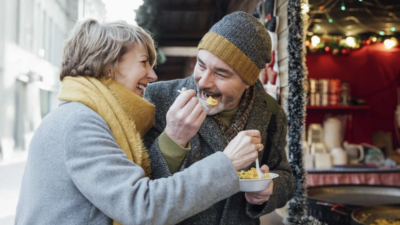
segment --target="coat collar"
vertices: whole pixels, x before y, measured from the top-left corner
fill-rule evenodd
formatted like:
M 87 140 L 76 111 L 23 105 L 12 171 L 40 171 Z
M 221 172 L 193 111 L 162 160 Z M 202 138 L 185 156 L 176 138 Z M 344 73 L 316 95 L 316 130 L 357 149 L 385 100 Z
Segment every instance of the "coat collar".
M 267 129 L 272 113 L 268 110 L 267 105 L 265 98 L 266 93 L 260 81 L 257 81 L 255 85 L 255 96 L 253 109 L 250 113 L 248 122 L 245 128 L 247 130 L 253 129 L 261 131 L 262 143 L 266 144 L 266 139 Z M 226 147 L 228 143 L 226 142 L 224 137 L 219 127 L 215 121 L 212 116 L 207 116 L 199 130 L 198 135 L 212 148 L 214 152 L 223 151 Z M 197 90 L 196 84 L 193 75 L 192 75 L 187 85 L 188 89 L 192 89 Z

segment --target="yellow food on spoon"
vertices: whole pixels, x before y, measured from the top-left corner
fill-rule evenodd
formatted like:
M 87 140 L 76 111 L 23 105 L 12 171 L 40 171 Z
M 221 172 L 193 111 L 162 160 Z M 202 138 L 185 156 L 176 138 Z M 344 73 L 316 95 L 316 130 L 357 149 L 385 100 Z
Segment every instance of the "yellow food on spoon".
M 210 96 L 206 99 L 207 104 L 208 103 L 214 105 L 218 104 L 218 101 Z
M 238 171 L 237 173 L 239 177 L 239 179 L 258 179 L 258 176 L 256 168 L 252 167 L 251 169 L 247 171 L 241 170 L 240 172 Z M 263 174 L 262 178 L 264 179 L 265 178 L 270 178 L 270 174 L 268 173 L 264 173 L 266 174 Z

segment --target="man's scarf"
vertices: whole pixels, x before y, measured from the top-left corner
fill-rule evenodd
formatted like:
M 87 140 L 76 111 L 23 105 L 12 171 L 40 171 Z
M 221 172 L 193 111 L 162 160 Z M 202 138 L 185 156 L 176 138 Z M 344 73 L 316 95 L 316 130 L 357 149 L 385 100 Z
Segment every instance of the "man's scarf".
M 254 85 L 245 91 L 240 101 L 240 105 L 238 111 L 234 116 L 232 120 L 232 122 L 229 128 L 226 128 L 224 124 L 218 116 L 218 114 L 215 115 L 214 118 L 221 130 L 227 142 L 229 142 L 235 137 L 236 137 L 238 133 L 244 129 L 247 123 L 247 120 L 252 109 L 255 95 L 255 87 Z

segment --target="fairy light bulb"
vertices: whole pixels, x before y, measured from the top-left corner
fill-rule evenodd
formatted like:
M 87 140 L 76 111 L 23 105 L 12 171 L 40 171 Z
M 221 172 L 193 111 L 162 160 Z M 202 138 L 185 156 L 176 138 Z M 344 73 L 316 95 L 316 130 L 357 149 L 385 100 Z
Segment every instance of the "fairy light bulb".
M 312 36 L 311 40 L 311 44 L 314 48 L 315 47 L 320 43 L 320 38 L 318 36 L 314 35 L 315 36 Z
M 353 37 L 347 37 L 346 40 L 346 44 L 350 47 L 354 48 L 356 45 L 355 38 Z
M 310 9 L 308 4 L 303 4 L 301 8 L 302 8 L 302 13 L 305 14 L 309 12 L 309 8 Z
M 386 39 L 384 42 L 384 46 L 388 49 L 390 49 L 396 46 L 397 44 L 397 39 L 393 37 L 394 38 Z

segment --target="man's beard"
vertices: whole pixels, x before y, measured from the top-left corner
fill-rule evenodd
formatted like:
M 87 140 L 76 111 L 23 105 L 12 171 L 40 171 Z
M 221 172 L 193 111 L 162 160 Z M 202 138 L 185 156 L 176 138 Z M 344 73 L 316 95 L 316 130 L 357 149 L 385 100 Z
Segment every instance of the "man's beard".
M 228 96 L 223 96 L 220 92 L 211 90 L 212 89 L 203 89 L 198 87 L 197 96 L 199 98 L 203 99 L 203 96 L 202 98 L 201 93 L 215 94 L 220 96 L 220 102 L 215 106 L 208 107 L 205 102 L 201 102 L 203 109 L 206 113 L 208 115 L 214 115 L 219 113 L 223 111 L 234 101 L 234 97 L 230 95 Z

